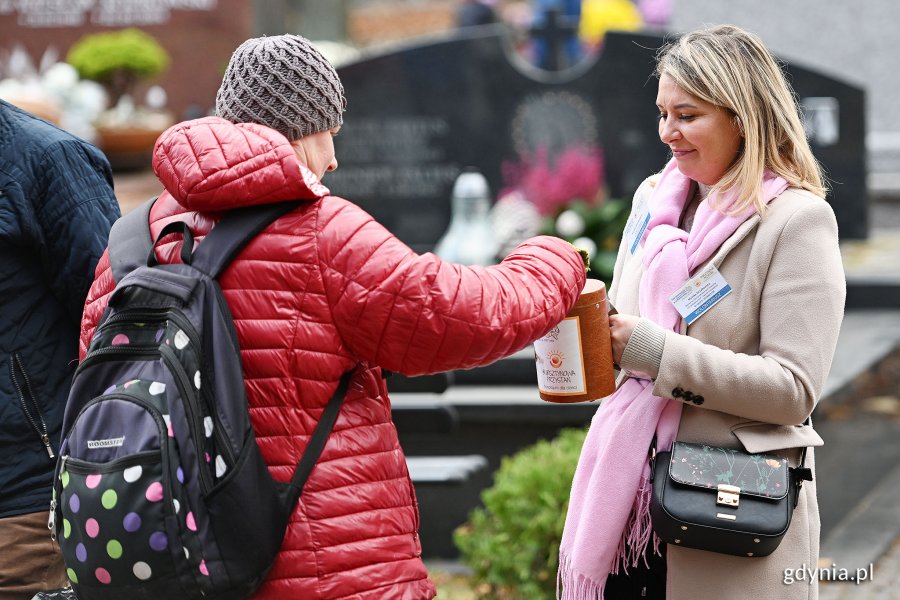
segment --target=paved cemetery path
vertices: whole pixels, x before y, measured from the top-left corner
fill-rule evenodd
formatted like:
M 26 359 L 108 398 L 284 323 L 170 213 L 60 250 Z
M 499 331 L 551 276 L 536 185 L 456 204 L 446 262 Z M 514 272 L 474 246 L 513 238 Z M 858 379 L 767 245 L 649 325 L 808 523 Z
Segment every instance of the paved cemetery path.
M 819 492 L 824 532 L 820 566 L 822 576 L 841 576 L 840 568 L 846 568 L 854 577 L 857 569 L 871 581 L 820 583 L 820 600 L 900 600 L 900 434 L 900 305 L 875 311 L 856 310 L 849 306 L 842 334 L 849 334 L 843 348 L 839 348 L 833 372 L 842 368 L 838 360 L 873 359 L 873 353 L 881 356 L 880 368 L 858 367 L 856 377 L 869 379 L 848 402 L 823 406 L 816 426 L 827 444 L 817 452 L 820 485 Z M 849 284 L 859 281 L 876 282 L 893 291 L 900 287 L 900 201 L 873 203 L 870 213 L 870 235 L 866 241 L 842 243 L 842 253 Z

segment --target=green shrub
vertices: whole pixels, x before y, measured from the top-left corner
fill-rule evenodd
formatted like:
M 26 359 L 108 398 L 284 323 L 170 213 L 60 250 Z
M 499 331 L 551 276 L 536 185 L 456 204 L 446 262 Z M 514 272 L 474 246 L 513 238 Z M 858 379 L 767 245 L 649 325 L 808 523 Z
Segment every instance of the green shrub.
M 463 560 L 473 571 L 474 586 L 481 598 L 527 600 L 545 600 L 555 596 L 558 555 L 573 475 L 586 433 L 583 429 L 565 429 L 552 441 L 541 441 L 503 460 L 500 469 L 496 472 L 493 486 L 482 492 L 483 506 L 472 511 L 469 521 L 454 532 L 454 539 Z
M 169 54 L 152 36 L 138 29 L 130 28 L 111 32 L 85 35 L 70 48 L 66 61 L 74 67 L 82 78 L 100 82 L 109 88 L 114 105 L 122 94 L 128 93 L 139 79 L 149 79 L 165 71 L 170 62 Z

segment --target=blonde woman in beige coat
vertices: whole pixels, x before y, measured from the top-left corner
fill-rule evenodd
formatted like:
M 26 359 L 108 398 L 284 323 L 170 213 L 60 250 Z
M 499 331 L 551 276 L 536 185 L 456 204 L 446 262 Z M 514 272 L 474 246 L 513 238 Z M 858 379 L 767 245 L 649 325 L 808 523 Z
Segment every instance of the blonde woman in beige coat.
M 649 178 L 638 188 L 608 295 L 620 314 L 610 317 L 614 359 L 621 367 L 618 391 L 599 408 L 579 461 L 561 551 L 560 598 L 626 600 L 631 598 L 808 600 L 818 598 L 817 582 L 785 583 L 785 569 L 817 568 L 820 526 L 815 481 L 804 483 L 790 528 L 777 550 L 767 557 L 745 558 L 662 544 L 661 557 L 654 553 L 640 501 L 634 503 L 628 520 L 618 525 L 614 490 L 622 488 L 619 471 L 628 469 L 633 454 L 674 414 L 673 439 L 756 452 L 781 452 L 796 466 L 801 448 L 810 447 L 805 463 L 814 470 L 814 450 L 824 442 L 806 421 L 816 405 L 830 369 L 843 313 L 845 289 L 836 222 L 825 195 L 823 179 L 805 138 L 796 100 L 776 61 L 756 36 L 731 25 L 690 32 L 660 51 L 657 67 L 660 140 L 672 151 L 672 160 L 663 173 Z M 654 277 L 665 278 L 672 270 L 650 277 L 655 264 L 646 255 L 665 227 L 653 206 L 659 206 L 660 186 L 684 190 L 672 221 L 665 253 L 677 245 L 682 259 L 687 246 L 689 276 L 713 265 L 732 290 L 689 326 L 677 314 L 671 323 L 656 322 L 641 295 L 653 290 Z M 615 437 L 627 418 L 627 400 L 638 413 L 659 412 L 643 430 Z M 697 264 L 691 264 L 690 250 L 718 231 L 720 236 Z M 638 497 L 646 501 L 647 480 L 634 477 Z M 621 400 L 618 395 L 630 385 L 645 395 Z M 723 229 L 726 214 L 736 218 L 730 229 Z M 622 467 L 604 470 L 604 462 Z

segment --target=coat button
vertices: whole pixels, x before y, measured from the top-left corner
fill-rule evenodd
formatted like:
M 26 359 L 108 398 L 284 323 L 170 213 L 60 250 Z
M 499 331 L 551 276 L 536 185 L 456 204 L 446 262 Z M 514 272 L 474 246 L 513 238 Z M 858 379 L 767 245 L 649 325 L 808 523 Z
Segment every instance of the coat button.
M 692 392 L 688 391 L 684 391 L 683 396 L 684 401 L 689 402 L 693 401 L 694 395 Z
M 690 400 L 696 405 L 701 405 L 704 403 L 704 399 L 702 395 L 696 395 Z
M 672 394 L 673 398 L 680 398 L 684 394 L 684 390 L 680 387 L 677 387 L 672 390 Z

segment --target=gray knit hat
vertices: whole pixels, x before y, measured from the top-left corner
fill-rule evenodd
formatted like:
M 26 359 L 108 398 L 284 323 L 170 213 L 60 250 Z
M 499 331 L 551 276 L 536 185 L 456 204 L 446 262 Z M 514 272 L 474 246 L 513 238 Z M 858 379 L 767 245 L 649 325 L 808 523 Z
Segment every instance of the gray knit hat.
M 342 123 L 342 113 L 346 106 L 343 87 L 334 68 L 314 45 L 304 37 L 290 34 L 250 39 L 241 44 L 233 53 L 216 97 L 216 115 L 236 123 L 247 122 L 262 124 L 278 131 L 292 141 L 311 134 L 328 130 Z

